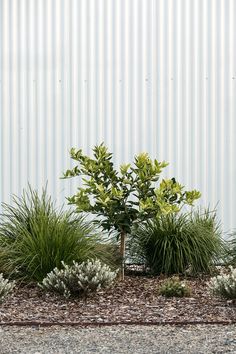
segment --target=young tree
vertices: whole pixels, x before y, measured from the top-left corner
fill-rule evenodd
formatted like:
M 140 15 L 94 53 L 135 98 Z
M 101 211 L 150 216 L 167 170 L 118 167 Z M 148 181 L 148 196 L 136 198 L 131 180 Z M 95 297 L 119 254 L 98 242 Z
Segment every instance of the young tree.
M 162 171 L 169 163 L 164 162 L 152 161 L 147 153 L 142 153 L 135 156 L 133 165 L 129 164 L 125 164 L 121 165 L 119 171 L 115 170 L 112 161 L 112 155 L 102 142 L 102 144 L 93 148 L 94 158 L 91 158 L 83 154 L 81 149 L 79 150 L 72 148 L 70 152 L 71 158 L 79 162 L 79 165 L 65 172 L 64 178 L 68 178 L 78 176 L 82 177 L 83 186 L 79 188 L 76 194 L 68 198 L 69 204 L 75 205 L 78 213 L 83 212 L 89 212 L 101 217 L 99 223 L 102 228 L 110 232 L 115 230 L 120 240 L 120 251 L 122 259 L 122 264 L 120 278 L 124 279 L 125 242 L 127 234 L 131 234 L 131 229 L 134 223 L 152 218 L 164 213 L 178 212 L 184 204 L 193 205 L 193 202 L 200 197 L 200 192 L 195 190 L 191 191 L 184 191 L 184 187 L 173 178 L 162 180 L 158 187 L 154 185 L 157 182 Z

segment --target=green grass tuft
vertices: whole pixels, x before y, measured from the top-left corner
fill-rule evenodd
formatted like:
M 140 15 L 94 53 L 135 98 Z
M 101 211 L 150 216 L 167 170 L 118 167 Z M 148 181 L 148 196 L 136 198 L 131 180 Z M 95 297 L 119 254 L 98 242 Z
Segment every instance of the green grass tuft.
M 210 272 L 214 263 L 219 260 L 225 249 L 225 244 L 221 236 L 220 226 L 216 219 L 216 213 L 208 210 L 204 211 L 199 210 L 195 212 L 183 214 L 171 214 L 159 217 L 155 219 L 149 220 L 141 225 L 134 231 L 130 244 L 130 253 L 136 260 L 139 259 L 147 265 L 153 274 L 174 274 L 183 273 L 190 269 L 192 274 L 204 272 Z
M 104 254 L 102 251 L 96 252 L 100 238 L 93 226 L 85 220 L 83 216 L 79 216 L 73 212 L 56 208 L 50 197 L 47 196 L 45 188 L 41 195 L 36 191 L 29 188 L 29 192 L 23 191 L 22 198 L 14 197 L 13 201 L 13 205 L 2 204 L 3 211 L 0 224 L 0 270 L 5 274 L 24 279 L 40 281 L 51 271 L 56 267 L 60 268 L 62 260 L 69 265 L 74 261 L 81 263 L 89 258 L 98 257 L 98 252 L 102 258 Z

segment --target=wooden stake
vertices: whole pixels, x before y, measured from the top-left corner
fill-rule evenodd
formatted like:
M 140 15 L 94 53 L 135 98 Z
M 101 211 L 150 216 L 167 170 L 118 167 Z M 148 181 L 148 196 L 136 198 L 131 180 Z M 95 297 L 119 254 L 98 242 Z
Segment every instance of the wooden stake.
M 124 280 L 124 276 L 125 260 L 125 248 L 126 234 L 123 230 L 120 235 L 120 251 L 122 263 L 121 262 L 121 267 L 119 275 L 119 280 L 122 281 Z

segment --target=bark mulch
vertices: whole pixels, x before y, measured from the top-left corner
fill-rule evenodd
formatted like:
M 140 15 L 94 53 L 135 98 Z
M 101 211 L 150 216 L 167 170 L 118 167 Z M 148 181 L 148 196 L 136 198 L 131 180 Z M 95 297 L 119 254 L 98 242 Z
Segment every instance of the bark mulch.
M 84 324 L 89 323 L 93 324 L 125 323 L 150 324 L 159 322 L 163 324 L 171 322 L 174 323 L 187 323 L 191 322 L 195 323 L 208 322 L 216 323 L 227 322 L 236 322 L 236 305 L 231 301 L 224 300 L 210 295 L 206 285 L 207 279 L 187 279 L 186 282 L 192 289 L 192 293 L 190 297 L 186 298 L 166 298 L 158 295 L 158 289 L 163 279 L 162 277 L 153 277 L 128 275 L 124 282 L 116 283 L 113 288 L 107 289 L 94 294 L 90 294 L 87 299 L 77 298 L 72 298 L 68 300 L 50 293 L 46 293 L 35 285 L 18 287 L 12 296 L 7 299 L 4 303 L 0 305 L 0 324 L 7 323 L 25 322 L 48 323 L 79 323 Z

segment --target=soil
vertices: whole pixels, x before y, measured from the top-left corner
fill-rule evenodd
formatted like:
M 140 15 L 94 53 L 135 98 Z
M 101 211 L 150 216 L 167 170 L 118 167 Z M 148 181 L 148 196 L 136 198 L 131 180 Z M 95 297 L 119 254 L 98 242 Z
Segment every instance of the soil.
M 164 278 L 160 277 L 138 276 L 133 274 L 127 276 L 123 282 L 118 282 L 111 288 L 103 290 L 89 295 L 87 299 L 83 298 L 74 298 L 66 299 L 51 293 L 47 293 L 34 284 L 16 287 L 14 293 L 5 302 L 0 305 L 0 323 L 27 322 L 50 323 L 70 323 L 75 322 L 83 324 L 84 323 L 144 323 L 148 324 L 160 322 L 160 323 L 177 322 L 184 323 L 195 322 L 236 322 L 236 305 L 231 301 L 212 296 L 207 289 L 207 278 L 197 279 L 191 278 L 185 279 L 185 283 L 191 288 L 191 293 L 190 297 L 182 298 L 167 298 L 159 295 L 158 290 Z

